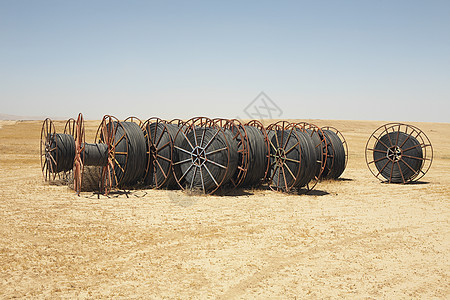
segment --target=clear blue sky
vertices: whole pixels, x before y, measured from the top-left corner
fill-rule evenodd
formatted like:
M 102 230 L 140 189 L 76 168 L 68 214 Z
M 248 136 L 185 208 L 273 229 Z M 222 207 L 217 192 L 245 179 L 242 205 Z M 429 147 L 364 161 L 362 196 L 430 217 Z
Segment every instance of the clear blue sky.
M 215 117 L 245 117 L 243 110 L 263 90 L 283 111 L 282 118 L 317 119 L 356 119 L 398 121 L 425 121 L 450 122 L 450 1 L 363 1 L 122 1 L 0 0 L 0 113 L 20 115 L 74 117 L 82 111 L 88 119 L 99 119 L 105 114 L 114 114 L 121 118 L 133 115 L 141 117 L 185 118 L 200 115 Z

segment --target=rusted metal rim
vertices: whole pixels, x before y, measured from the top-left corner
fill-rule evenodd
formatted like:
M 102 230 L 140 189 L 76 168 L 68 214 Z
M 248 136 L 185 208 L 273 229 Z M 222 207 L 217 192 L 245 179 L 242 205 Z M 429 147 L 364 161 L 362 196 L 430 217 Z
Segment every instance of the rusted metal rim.
M 100 187 L 101 192 L 108 195 L 112 188 L 119 186 L 125 174 L 128 160 L 128 152 L 129 143 L 127 134 L 125 129 L 117 118 L 109 115 L 105 115 L 102 120 L 98 128 L 95 139 L 97 143 L 102 143 L 108 145 L 108 154 L 107 165 L 102 167 Z M 116 151 L 116 146 L 123 140 L 125 140 L 126 150 L 120 152 Z M 117 155 L 125 156 L 124 162 L 122 165 L 116 158 Z M 123 134 L 116 137 L 116 135 L 118 128 L 122 128 Z M 116 167 L 122 171 L 118 177 L 116 173 Z
M 341 141 L 345 151 L 345 159 L 344 170 L 347 166 L 348 160 L 348 144 L 345 138 L 341 132 L 342 131 L 340 131 L 334 127 L 330 126 L 326 126 L 321 128 L 322 132 L 324 131 L 322 130 L 329 130 L 334 132 L 338 136 Z
M 45 181 L 51 182 L 55 180 L 57 172 L 58 153 L 57 148 L 57 139 L 54 137 L 56 133 L 54 124 L 52 120 L 48 118 L 46 118 L 43 123 L 41 130 L 40 154 L 41 168 L 44 180 Z
M 214 124 L 226 130 L 230 130 L 233 137 L 232 139 L 237 143 L 239 156 L 237 169 L 234 175 L 230 180 L 234 187 L 238 187 L 242 183 L 245 178 L 247 174 L 249 161 L 249 144 L 247 132 L 241 122 L 235 119 L 230 120 L 228 119 L 217 118 L 213 120 Z
M 391 183 L 393 178 L 391 172 L 389 178 L 387 178 L 381 175 L 382 171 L 377 169 L 376 164 L 377 162 L 374 158 L 374 153 L 380 151 L 375 148 L 376 143 L 386 144 L 382 142 L 381 138 L 386 135 L 388 136 L 388 144 L 384 146 L 388 149 L 386 153 L 387 161 L 383 168 L 391 164 L 391 169 L 393 170 L 394 165 L 397 164 L 398 169 L 401 173 L 402 183 L 407 183 L 416 181 L 422 178 L 427 173 L 431 166 L 433 159 L 433 147 L 428 137 L 422 130 L 415 126 L 402 123 L 388 123 L 381 126 L 374 131 L 369 138 L 366 144 L 365 151 L 366 164 L 373 175 L 381 181 Z M 410 157 L 404 153 L 413 148 L 420 148 L 422 152 L 422 157 Z M 420 166 L 417 170 L 413 169 L 405 160 L 406 158 L 415 159 L 421 161 Z M 406 179 L 399 164 L 402 162 L 410 169 L 415 172 Z M 404 150 L 404 144 L 410 139 L 415 139 L 419 144 Z M 395 159 L 389 156 L 390 150 L 393 154 L 393 148 L 399 151 L 400 155 L 396 155 Z M 398 138 L 400 132 L 407 136 L 403 142 L 399 143 Z M 393 133 L 395 140 L 391 139 L 389 135 Z
M 135 116 L 129 116 L 131 117 L 127 117 L 123 122 L 133 122 L 137 124 L 140 128 L 142 128 L 143 122 L 141 119 Z
M 265 145 L 265 157 L 267 158 L 267 162 L 264 175 L 264 178 L 262 178 L 262 182 L 267 180 L 270 163 L 270 147 L 268 135 L 266 129 L 262 123 L 260 121 L 256 120 L 252 120 L 248 122 L 243 126 L 250 126 L 258 128 L 260 130 L 264 137 Z
M 178 127 L 182 126 L 185 122 L 183 120 L 175 118 L 176 119 L 173 119 L 169 121 L 164 121 L 167 122 L 169 124 L 174 124 L 178 126 Z
M 64 129 L 64 134 L 66 134 L 71 135 L 74 139 L 75 141 L 76 131 L 76 120 L 72 118 L 71 118 L 66 121 Z M 71 176 L 69 175 L 73 174 L 73 168 L 67 171 L 63 171 L 63 178 L 64 180 L 68 180 Z
M 291 125 L 302 131 L 308 133 L 312 139 L 315 133 L 319 140 L 314 146 L 315 149 L 321 152 L 321 159 L 315 162 L 320 165 L 319 172 L 315 174 L 313 179 L 305 186 L 308 192 L 314 189 L 317 184 L 321 178 L 325 168 L 328 155 L 327 146 L 327 141 L 323 132 L 321 128 L 314 124 L 309 123 L 305 122 L 300 122 Z
M 79 113 L 76 123 L 74 134 L 75 140 L 75 145 L 76 149 L 73 169 L 74 189 L 77 195 L 80 195 L 84 170 L 84 160 L 85 154 L 84 156 L 85 146 L 85 132 L 84 119 L 82 113 Z
M 154 188 L 159 188 L 165 185 L 172 173 L 173 153 L 173 139 L 166 125 L 166 121 L 156 117 L 153 117 L 146 120 L 141 127 L 144 133 L 147 144 L 147 163 L 144 178 L 149 179 L 149 175 L 151 178 L 151 186 Z M 161 142 L 163 135 L 167 135 L 170 139 L 163 144 Z M 164 178 L 162 181 L 158 180 L 157 172 L 159 169 Z M 150 125 L 155 123 L 154 130 L 151 130 Z M 161 150 L 168 148 L 170 150 L 166 153 Z M 162 161 L 165 161 L 170 164 L 162 164 Z M 164 169 L 163 165 L 167 165 L 169 167 Z
M 270 153 L 269 186 L 272 190 L 288 192 L 295 186 L 300 174 L 301 164 L 301 148 L 299 138 L 291 123 L 286 121 L 278 121 L 278 122 L 271 124 L 267 127 L 268 131 L 273 130 L 274 134 L 272 138 L 269 137 Z M 296 148 L 299 154 L 296 159 L 289 158 L 287 155 Z M 297 166 L 297 171 L 293 172 L 287 163 L 293 164 Z M 292 180 L 289 183 L 286 179 L 287 175 L 291 176 Z M 294 146 L 288 145 L 292 139 L 294 142 Z M 277 177 L 276 181 L 273 179 Z
M 176 141 L 180 135 L 184 145 L 174 145 L 174 157 L 178 158 L 173 163 L 173 174 L 179 187 L 183 190 L 195 191 L 194 182 L 196 176 L 200 176 L 201 186 L 200 191 L 204 194 L 212 194 L 221 187 L 230 171 L 229 167 L 230 157 L 230 148 L 225 134 L 221 128 L 210 119 L 206 117 L 195 117 L 183 123 L 180 127 L 174 139 Z M 220 136 L 225 143 L 223 148 L 208 152 L 208 148 L 217 136 Z M 227 164 L 225 165 L 220 164 L 213 160 L 210 155 L 222 152 L 226 152 Z M 220 178 L 216 178 L 209 169 L 212 165 L 224 169 L 225 173 Z M 214 135 L 207 140 L 205 138 L 206 131 L 211 128 L 216 129 Z M 205 185 L 206 180 L 205 176 L 214 182 L 215 186 L 208 190 Z M 191 182 L 186 181 L 186 176 L 189 172 L 193 173 Z M 182 153 L 189 158 L 181 160 L 178 159 Z M 193 142 L 187 137 L 192 133 Z M 201 135 L 197 136 L 197 131 L 201 131 Z M 183 166 L 185 171 L 181 172 Z

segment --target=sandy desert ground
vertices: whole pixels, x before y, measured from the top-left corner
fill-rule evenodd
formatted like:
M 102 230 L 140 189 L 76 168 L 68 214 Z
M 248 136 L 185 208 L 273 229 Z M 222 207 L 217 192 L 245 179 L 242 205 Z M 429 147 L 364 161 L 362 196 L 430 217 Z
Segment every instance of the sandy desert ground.
M 341 180 L 320 182 L 312 195 L 283 194 L 266 190 L 247 190 L 235 196 L 188 196 L 179 191 L 139 190 L 99 197 L 87 191 L 79 197 L 66 186 L 50 185 L 43 183 L 39 158 L 40 121 L 0 121 L 0 298 L 104 298 L 245 298 L 312 298 L 450 298 L 450 226 L 450 123 L 413 123 L 427 134 L 434 146 L 434 161 L 428 173 L 418 184 L 381 184 L 369 171 L 364 160 L 364 146 L 370 134 L 385 121 L 342 121 L 308 120 L 318 125 L 331 125 L 342 131 L 349 144 L 349 162 Z M 88 141 L 92 141 L 99 121 L 90 121 L 86 123 Z M 61 133 L 65 123 L 57 121 L 56 126 Z

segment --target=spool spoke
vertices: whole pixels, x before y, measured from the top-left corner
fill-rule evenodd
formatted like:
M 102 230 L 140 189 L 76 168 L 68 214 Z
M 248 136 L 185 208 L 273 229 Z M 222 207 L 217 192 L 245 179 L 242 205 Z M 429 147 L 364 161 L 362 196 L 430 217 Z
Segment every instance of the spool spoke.
M 117 165 L 124 174 L 125 172 L 125 171 L 118 161 L 117 160 L 115 157 L 114 160 Z
M 155 161 L 159 168 L 163 174 L 164 178 L 167 178 L 167 175 L 164 171 L 158 160 Z
M 288 191 L 289 189 L 286 178 L 286 174 L 285 172 L 284 165 L 281 169 L 283 174 L 283 176 L 285 187 L 285 191 Z
M 213 136 L 208 142 L 206 146 L 204 148 L 205 152 L 206 150 L 210 145 L 215 138 L 219 133 L 220 130 L 218 129 L 216 129 L 216 131 Z
M 200 144 L 201 148 L 204 142 L 204 139 L 206 131 L 206 128 L 203 128 L 201 139 L 201 140 Z M 201 173 L 202 175 L 202 172 Z
M 288 161 L 300 164 L 301 162 L 301 161 L 286 157 L 284 158 L 287 162 Z
M 157 148 L 161 140 L 163 135 L 164 135 L 164 132 L 167 132 L 168 134 L 167 127 L 164 125 L 163 131 L 161 133 L 155 145 Z
M 398 168 L 400 171 L 400 172 L 402 179 L 403 183 L 404 183 L 406 182 L 404 177 L 402 168 L 400 166 L 399 161 L 396 162 L 398 166 Z M 392 175 L 392 170 L 391 173 Z
M 203 192 L 206 193 L 204 182 L 203 173 L 202 169 L 200 169 L 200 175 L 201 179 L 202 187 Z
M 220 164 L 214 161 L 209 159 L 205 159 L 205 161 L 215 165 L 221 168 L 226 169 L 227 169 L 227 167 Z
M 158 151 L 160 151 L 166 147 L 170 145 L 171 142 L 169 140 L 167 143 L 162 146 L 158 148 Z
M 300 144 L 299 140 L 297 143 L 288 150 L 286 151 L 285 152 L 286 155 L 290 152 L 296 147 Z
M 229 149 L 226 147 L 222 147 L 224 148 L 217 149 L 210 152 L 205 153 L 205 155 L 208 155 L 223 151 Z
M 403 157 L 414 159 L 423 161 L 428 160 L 430 160 L 426 158 L 422 158 L 408 155 L 402 154 L 402 158 Z
M 192 159 L 191 158 L 187 158 L 187 159 L 180 161 L 176 161 L 178 162 L 173 163 L 173 165 L 184 164 L 184 163 L 192 161 Z
M 198 168 L 199 167 L 195 166 L 194 173 L 190 184 L 190 188 L 192 191 L 194 181 L 197 173 Z M 203 182 L 202 183 L 203 185 Z
M 376 176 L 377 177 L 381 174 L 388 164 L 389 162 L 389 160 L 387 160 L 387 161 L 383 167 L 381 168 Z
M 284 165 L 294 180 L 296 179 L 296 177 L 293 173 L 292 171 L 287 164 L 284 164 Z
M 214 177 L 211 173 L 209 169 L 206 165 L 203 165 L 204 167 L 207 171 L 209 175 L 214 182 L 217 187 L 219 186 L 219 185 Z
M 191 155 L 191 151 L 189 151 L 178 146 L 174 145 L 174 149 L 175 147 L 176 149 L 186 153 L 190 155 Z
M 157 157 L 169 162 L 170 163 L 172 163 L 172 160 L 169 158 L 163 156 L 159 154 L 156 155 Z
M 376 163 L 377 162 L 381 161 L 385 159 L 389 159 L 385 156 L 380 158 L 379 158 L 375 160 L 370 161 L 368 164 Z
M 186 141 L 187 141 L 191 148 L 191 150 L 194 150 L 195 147 L 192 145 L 190 141 L 186 135 L 183 131 L 182 129 L 178 130 L 182 133 Z M 181 148 L 177 147 L 176 145 L 175 147 L 180 149 L 181 151 Z M 192 152 L 188 152 L 189 154 Z M 182 149 L 185 151 L 187 150 Z
M 194 165 L 195 164 L 191 164 L 188 168 L 180 178 L 179 181 L 183 180 L 183 179 L 191 169 Z
M 125 130 L 124 133 L 120 138 L 114 145 L 114 147 L 116 147 L 126 135 L 126 134 Z

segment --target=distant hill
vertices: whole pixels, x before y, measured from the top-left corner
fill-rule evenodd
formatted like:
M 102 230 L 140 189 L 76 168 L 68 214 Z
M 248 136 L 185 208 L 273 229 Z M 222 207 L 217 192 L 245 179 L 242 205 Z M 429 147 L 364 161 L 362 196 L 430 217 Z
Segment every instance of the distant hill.
M 41 120 L 45 119 L 45 117 L 31 116 L 19 116 L 15 115 L 5 114 L 0 113 L 0 120 L 11 120 L 15 121 L 22 120 Z

